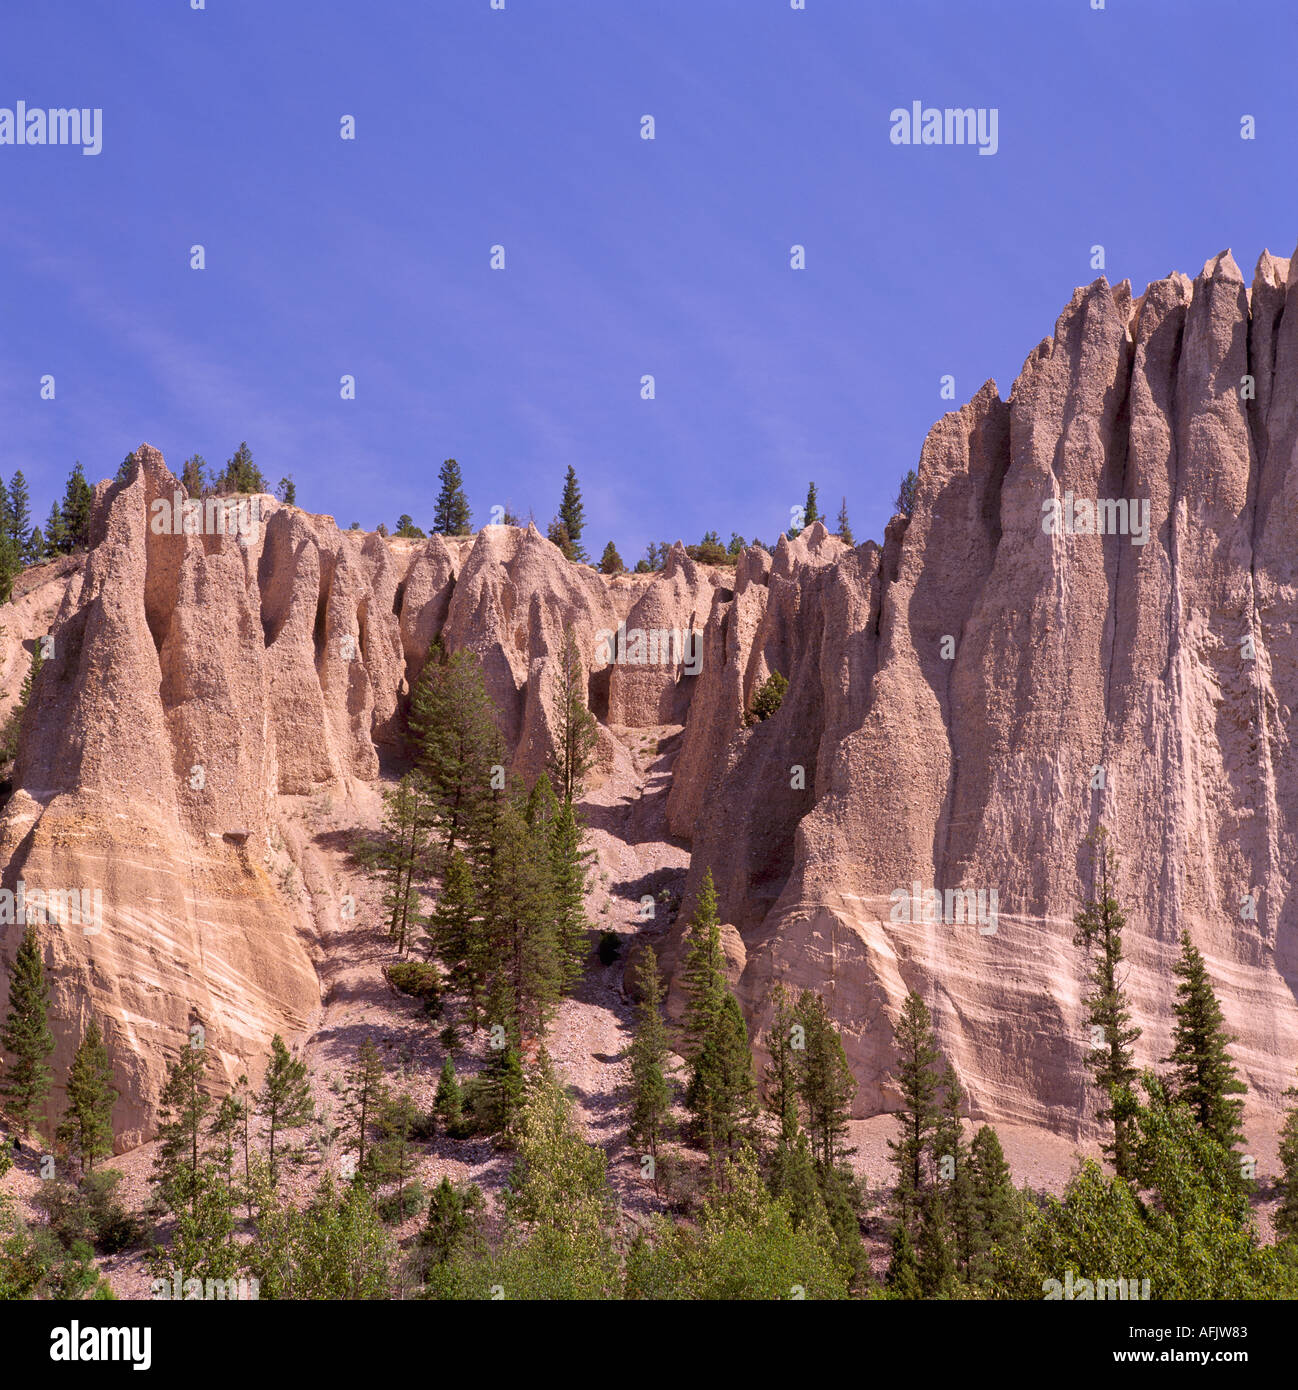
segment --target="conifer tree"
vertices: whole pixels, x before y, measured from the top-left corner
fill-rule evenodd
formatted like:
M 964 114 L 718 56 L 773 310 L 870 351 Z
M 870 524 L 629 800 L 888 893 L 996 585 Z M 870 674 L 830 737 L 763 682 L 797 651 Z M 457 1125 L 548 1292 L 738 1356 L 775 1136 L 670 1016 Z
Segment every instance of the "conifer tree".
M 56 500 L 52 505 L 50 515 L 45 526 L 45 541 L 47 553 L 51 555 L 66 553 L 69 548 L 67 532 L 59 504 Z
M 219 493 L 260 494 L 269 491 L 264 477 L 255 463 L 247 442 L 243 441 L 228 462 L 214 490 Z
M 593 765 L 598 736 L 596 720 L 587 707 L 584 670 L 572 628 L 565 626 L 560 654 L 553 724 L 555 731 L 555 745 L 549 753 L 549 766 L 556 792 L 563 801 L 572 802 L 581 798 L 586 777 Z
M 564 529 L 568 541 L 572 548 L 571 558 L 583 562 L 587 559 L 586 554 L 580 543 L 584 525 L 584 511 L 577 479 L 574 468 L 570 465 L 567 469 L 558 518 Z
M 588 951 L 587 934 L 590 928 L 585 909 L 587 863 L 593 852 L 583 849 L 583 831 L 572 802 L 566 800 L 557 806 L 549 826 L 551 885 L 554 906 L 556 943 L 564 992 L 570 992 L 582 978 Z M 550 792 L 548 778 L 542 777 L 537 780 Z
M 846 1144 L 852 1103 L 857 1089 L 840 1037 L 829 1016 L 823 999 L 810 991 L 804 991 L 797 1007 L 797 1020 L 803 1027 L 805 1044 L 797 1063 L 797 1085 L 806 1116 L 806 1125 L 813 1154 L 820 1172 L 828 1172 L 855 1151 Z
M 845 496 L 842 499 L 837 522 L 837 535 L 848 547 L 854 547 L 856 543 L 849 520 Z
M 182 468 L 181 483 L 188 497 L 192 499 L 202 498 L 210 486 L 207 475 L 207 464 L 202 455 L 196 453 L 184 461 Z
M 503 740 L 494 718 L 495 707 L 485 687 L 480 660 L 471 651 L 461 650 L 447 657 L 436 641 L 415 687 L 408 723 L 414 761 L 425 778 L 433 814 L 443 839 L 443 853 L 447 858 L 458 845 L 465 845 L 472 854 L 482 852 L 488 836 L 483 818 L 495 793 L 493 769 L 503 770 L 505 760 Z
M 135 453 L 128 453 L 120 464 L 114 479 L 115 483 L 129 483 L 133 477 L 137 466 Z
M 726 983 L 716 896 L 710 868 L 707 868 L 690 928 L 685 972 L 687 997 L 685 1029 L 689 1042 L 687 1058 L 691 1070 L 684 1102 L 692 1115 L 697 1136 L 707 1152 L 718 1180 L 724 1173 L 724 1159 L 737 1150 L 752 1110 L 756 1089 L 744 1015 Z
M 955 1262 L 951 1236 L 952 1228 L 946 1195 L 941 1187 L 934 1187 L 923 1203 L 919 1239 L 918 1276 L 921 1292 L 925 1298 L 950 1297 L 955 1281 Z
M 305 1062 L 292 1057 L 280 1036 L 276 1034 L 272 1040 L 272 1053 L 255 1102 L 257 1114 L 267 1122 L 268 1163 L 272 1183 L 278 1180 L 278 1170 L 275 1150 L 276 1136 L 281 1129 L 297 1127 L 309 1123 L 314 1113 L 314 1105 Z
M 916 499 L 918 488 L 918 475 L 914 469 L 910 469 L 902 478 L 894 504 L 894 511 L 909 518 L 912 514 Z
M 996 1131 L 984 1124 L 975 1135 L 970 1146 L 969 1163 L 973 1218 L 969 1251 L 969 1276 L 975 1282 L 985 1279 L 992 1273 L 989 1257 L 994 1246 L 1005 1246 L 1016 1224 L 1016 1200 L 1009 1167 Z
M 440 1074 L 434 1102 L 434 1112 L 441 1121 L 444 1129 L 450 1138 L 458 1137 L 463 1123 L 463 1103 L 462 1092 L 452 1059 L 449 1055 L 445 1058 Z
M 203 1124 L 212 1106 L 212 1099 L 202 1088 L 207 1066 L 207 1056 L 202 1031 L 195 1031 L 168 1068 L 167 1080 L 159 1101 L 158 1143 L 151 1180 L 163 1201 L 174 1214 L 188 1206 L 191 1218 L 197 1220 L 201 1187 L 200 1154 Z
M 112 1111 L 119 1094 L 112 1086 L 112 1070 L 98 1021 L 92 1016 L 75 1054 L 69 1073 L 66 1090 L 66 1107 L 56 1134 L 57 1140 L 78 1163 L 83 1174 L 90 1172 L 97 1158 L 111 1155 L 113 1147 Z
M 1177 989 L 1176 1020 L 1171 1054 L 1163 1060 L 1173 1068 L 1168 1087 L 1172 1100 L 1189 1105 L 1201 1129 L 1228 1150 L 1234 1150 L 1243 1139 L 1241 1124 L 1243 1101 L 1239 1099 L 1248 1089 L 1239 1079 L 1228 1054 L 1228 1046 L 1237 1039 L 1225 1029 L 1224 1017 L 1211 985 L 1204 959 L 1186 932 L 1181 933 L 1181 957 L 1173 970 L 1180 982 Z
M 459 536 L 471 534 L 471 513 L 464 489 L 460 467 L 454 458 L 445 460 L 439 471 L 440 488 L 436 503 L 432 531 L 437 534 Z
M 669 1128 L 672 1096 L 669 1075 L 669 1045 L 661 1010 L 662 990 L 655 953 L 646 945 L 643 957 L 636 970 L 642 996 L 638 1006 L 636 1031 L 630 1048 L 631 1096 L 628 1136 L 631 1143 L 643 1145 L 653 1161 L 653 1180 L 655 1192 L 659 1191 L 658 1170 L 659 1146 Z
M 606 545 L 601 558 L 599 567 L 602 573 L 610 575 L 624 574 L 626 567 L 613 541 L 611 539 Z
M 287 505 L 296 506 L 296 488 L 292 474 L 281 477 L 277 490 L 277 495 L 280 501 Z
M 28 554 L 31 528 L 30 497 L 28 486 L 21 470 L 16 470 L 9 485 L 6 522 L 8 539 L 21 560 L 30 563 L 31 558 Z
M 370 1132 L 378 1117 L 388 1094 L 381 1059 L 372 1038 L 367 1035 L 360 1047 L 356 1064 L 348 1073 L 344 1109 L 353 1127 L 352 1146 L 357 1153 L 356 1178 L 358 1182 L 369 1181 L 374 1177 L 372 1162 L 367 1165 L 367 1158 L 371 1158 Z
M 899 1140 L 889 1142 L 890 1153 L 897 1170 L 896 1199 L 901 1223 L 910 1226 L 916 1221 L 927 1190 L 924 1169 L 924 1157 L 937 1126 L 939 1113 L 937 1100 L 939 1080 L 936 1068 L 940 1058 L 933 1038 L 931 1016 L 921 997 L 912 990 L 907 996 L 894 1038 L 899 1061 L 893 1077 L 902 1095 L 902 1105 L 896 1116 L 901 1132 Z
M 78 460 L 68 480 L 61 509 L 61 515 L 66 535 L 66 550 L 84 549 L 88 546 L 91 510 L 93 499 L 93 491 L 86 480 L 82 467 Z
M 40 526 L 34 526 L 29 536 L 26 551 L 29 558 L 29 563 L 37 563 L 49 557 L 50 550 Z
M 772 1019 L 766 1042 L 769 1060 L 763 1071 L 763 1100 L 766 1111 L 775 1118 L 780 1127 L 780 1138 L 786 1147 L 791 1146 L 799 1129 L 798 1060 L 800 1050 L 805 1047 L 805 1027 L 800 1023 L 795 1003 L 783 983 L 776 983 L 771 992 Z
M 0 1032 L 0 1043 L 11 1057 L 0 1081 L 0 1093 L 7 1102 L 6 1109 L 20 1130 L 26 1131 L 37 1122 L 50 1089 L 52 1074 L 46 1060 L 54 1050 L 54 1040 L 48 1025 L 49 990 L 45 977 L 41 948 L 35 928 L 29 921 L 17 951 L 9 985 L 9 1008 L 4 1028 Z
M 804 527 L 808 529 L 818 521 L 823 519 L 819 511 L 817 499 L 817 489 L 814 481 L 809 483 L 808 491 L 804 508 Z
M 21 746 L 21 738 L 24 720 L 43 664 L 41 639 L 37 638 L 33 643 L 29 667 L 19 691 L 18 699 L 6 722 L 3 739 L 0 743 L 0 761 L 9 761 L 16 758 Z
M 477 1031 L 485 1005 L 491 957 L 479 908 L 477 894 L 470 865 L 460 850 L 455 849 L 447 860 L 440 893 L 433 911 L 426 920 L 425 948 L 441 962 L 447 973 L 451 988 L 465 993 L 472 1028 Z
M 947 1062 L 941 1076 L 942 1100 L 932 1145 L 933 1160 L 936 1177 L 935 1188 L 942 1196 L 942 1212 L 947 1225 L 948 1244 L 957 1268 L 963 1274 L 967 1274 L 974 1241 L 975 1207 L 970 1147 L 963 1134 L 962 1113 L 965 1098 L 954 1068 Z
M 898 1221 L 894 1227 L 891 1238 L 890 1260 L 886 1280 L 893 1297 L 908 1300 L 917 1300 L 922 1297 L 918 1265 L 908 1226 L 905 1221 Z
M 381 1182 L 397 1182 L 396 1209 L 400 1219 L 405 1217 L 404 1199 L 406 1186 L 416 1167 L 417 1155 L 412 1146 L 412 1135 L 421 1117 L 418 1106 L 408 1091 L 384 1096 L 378 1119 L 382 1137 L 375 1154 L 375 1171 Z
M 1113 1122 L 1114 1140 L 1103 1147 L 1120 1178 L 1132 1175 L 1126 1122 L 1135 1103 L 1134 1087 L 1137 1075 L 1131 1046 L 1142 1031 L 1130 1023 L 1131 1014 L 1119 973 L 1123 958 L 1121 933 L 1127 918 L 1112 893 L 1118 867 L 1104 827 L 1099 825 L 1088 839 L 1093 855 L 1093 893 L 1075 917 L 1075 943 L 1084 947 L 1090 960 L 1089 991 L 1085 999 L 1094 1042 L 1087 1063 L 1095 1084 L 1106 1101 L 1096 1117 L 1103 1123 Z
M 384 808 L 381 832 L 377 841 L 358 845 L 355 851 L 358 860 L 377 873 L 383 885 L 382 904 L 388 923 L 388 931 L 401 955 L 405 953 L 419 918 L 419 894 L 415 884 L 417 878 L 425 876 L 431 867 L 431 841 L 434 811 L 419 774 L 406 774 L 395 788 L 382 789 Z

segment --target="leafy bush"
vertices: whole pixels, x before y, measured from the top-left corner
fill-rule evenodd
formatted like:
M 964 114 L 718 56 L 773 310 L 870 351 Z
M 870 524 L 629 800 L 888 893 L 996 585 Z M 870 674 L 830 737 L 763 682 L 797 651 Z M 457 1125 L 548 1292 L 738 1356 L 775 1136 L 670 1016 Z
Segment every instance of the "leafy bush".
M 407 1183 L 400 1193 L 394 1192 L 380 1198 L 376 1204 L 380 1219 L 386 1224 L 399 1224 L 421 1210 L 429 1198 L 419 1178 Z
M 761 722 L 775 714 L 780 707 L 788 686 L 788 681 L 779 671 L 773 671 L 762 684 L 754 697 L 749 723 Z
M 141 1243 L 145 1235 L 143 1223 L 117 1200 L 114 1192 L 124 1176 L 116 1169 L 100 1169 L 89 1172 L 79 1188 L 61 1181 L 46 1181 L 33 1199 L 46 1216 L 50 1232 L 69 1250 L 79 1242 L 85 1242 L 104 1254 L 112 1254 Z
M 436 966 L 427 962 L 411 962 L 396 962 L 385 967 L 384 974 L 390 984 L 400 992 L 424 1002 L 426 1012 L 435 1016 L 441 1013 L 441 987 L 440 974 Z

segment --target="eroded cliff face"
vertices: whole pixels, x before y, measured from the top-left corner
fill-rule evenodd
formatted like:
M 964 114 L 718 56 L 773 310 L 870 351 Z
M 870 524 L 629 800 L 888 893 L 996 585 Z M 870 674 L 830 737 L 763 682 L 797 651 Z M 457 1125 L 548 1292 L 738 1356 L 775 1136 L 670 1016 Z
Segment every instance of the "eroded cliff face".
M 572 628 L 601 724 L 598 777 L 628 774 L 627 730 L 683 725 L 666 810 L 669 830 L 692 846 L 685 908 L 662 947 L 670 971 L 703 870 L 713 869 L 735 984 L 760 1040 L 773 982 L 822 991 L 843 1031 L 864 1116 L 890 1107 L 891 1029 L 907 989 L 923 994 L 978 1117 L 1017 1120 L 1080 1136 L 1094 1131 L 1083 1007 L 1085 963 L 1072 940 L 1088 832 L 1103 821 L 1118 853 L 1140 1064 L 1167 1054 L 1178 934 L 1186 928 L 1209 961 L 1253 1107 L 1276 1109 L 1298 1061 L 1298 899 L 1293 892 L 1298 776 L 1288 729 L 1297 689 L 1298 294 L 1287 262 L 1263 255 L 1250 293 L 1228 252 L 1191 280 L 1174 274 L 1134 302 L 1127 284 L 1080 289 L 1002 402 L 993 383 L 934 427 L 923 449 L 914 514 L 891 522 L 883 546 L 846 547 L 817 524 L 770 555 L 751 549 L 732 571 L 695 564 L 678 547 L 658 575 L 608 578 L 568 562 L 533 528 L 488 527 L 471 539 L 384 540 L 264 499 L 257 539 L 152 534 L 149 507 L 176 487 L 159 454 L 143 445 L 134 480 L 98 490 L 92 553 L 33 575 L 5 617 L 4 682 L 15 689 L 26 661 L 17 640 L 53 635 L 0 835 L 6 885 L 102 888 L 103 928 L 47 927 L 60 1077 L 90 1009 L 104 1020 L 124 1097 L 116 1116 L 125 1144 L 147 1135 L 167 1059 L 199 1021 L 228 1081 L 261 1059 L 272 1034 L 304 1035 L 320 1002 L 314 945 L 342 890 L 325 882 L 293 895 L 273 877 L 293 806 L 320 790 L 371 798 L 382 755 L 398 751 L 402 706 L 434 639 L 478 651 L 519 774 L 530 779 L 545 765 L 562 633 Z M 993 925 L 898 920 L 914 886 L 996 894 Z M 619 663 L 606 634 L 701 631 L 700 662 Z M 1127 535 L 1044 528 L 1046 502 L 1126 502 Z M 778 714 L 749 729 L 742 718 L 758 685 L 775 669 L 791 682 Z M 11 962 L 19 932 L 4 927 L 3 961 Z

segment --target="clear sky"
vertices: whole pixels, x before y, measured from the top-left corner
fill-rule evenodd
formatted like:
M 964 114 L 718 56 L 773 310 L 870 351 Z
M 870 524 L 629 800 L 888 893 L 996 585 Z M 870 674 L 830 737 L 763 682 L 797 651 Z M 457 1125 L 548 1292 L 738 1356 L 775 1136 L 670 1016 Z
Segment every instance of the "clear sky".
M 697 541 L 706 528 L 774 541 L 812 478 L 831 517 L 846 494 L 857 539 L 881 536 L 898 482 L 941 410 L 940 377 L 954 375 L 957 406 L 993 376 L 1004 394 L 1077 285 L 1092 281 L 1091 245 L 1104 245 L 1109 279 L 1144 284 L 1231 246 L 1248 277 L 1262 248 L 1289 255 L 1297 238 L 1298 4 L 1184 0 L 946 0 L 662 0 L 366 0 L 118 0 L 9 1 L 0 48 L 0 106 L 102 108 L 102 152 L 0 144 L 0 473 L 24 469 L 41 522 L 76 458 L 97 481 L 143 440 L 160 447 L 175 470 L 193 451 L 220 465 L 244 438 L 270 483 L 293 473 L 299 504 L 369 528 L 407 512 L 428 528 L 441 460 L 460 460 L 477 525 L 496 503 L 549 522 L 569 463 L 583 483 L 589 551 L 613 537 L 629 564 L 652 539 Z M 912 105 L 997 108 L 999 149 L 892 144 L 890 112 Z M 340 399 L 341 375 L 355 376 L 356 400 Z M 805 246 L 806 270 L 790 269 L 792 245 Z M 205 247 L 206 269 L 190 269 L 191 245 Z M 1256 140 L 1240 139 L 1243 115 L 1256 117 Z M 55 400 L 40 399 L 43 375 L 55 376 Z M 492 245 L 505 247 L 505 270 L 490 268 Z M 355 140 L 340 139 L 342 116 L 355 117 Z

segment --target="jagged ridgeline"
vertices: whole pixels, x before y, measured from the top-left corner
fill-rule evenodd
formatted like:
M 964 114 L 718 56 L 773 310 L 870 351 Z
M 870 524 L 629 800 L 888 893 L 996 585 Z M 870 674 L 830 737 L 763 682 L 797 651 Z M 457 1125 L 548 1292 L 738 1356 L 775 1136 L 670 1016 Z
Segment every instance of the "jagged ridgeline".
M 688 907 L 711 867 L 728 971 L 754 1039 L 767 1034 L 772 984 L 819 991 L 843 1038 L 861 1116 L 894 1107 L 892 1029 L 910 989 L 930 1002 L 936 1041 L 960 1074 L 972 1116 L 1098 1135 L 1086 1071 L 1085 962 L 1072 943 L 1087 833 L 1103 821 L 1118 852 L 1138 1066 L 1169 1054 L 1180 934 L 1188 930 L 1217 986 L 1249 1105 L 1278 1113 L 1298 1055 L 1298 903 L 1293 895 L 1298 781 L 1288 726 L 1298 693 L 1294 623 L 1298 420 L 1298 297 L 1286 262 L 1264 254 L 1250 290 L 1226 253 L 1193 280 L 1174 274 L 1134 301 L 1128 284 L 1079 289 L 1004 401 L 992 383 L 935 425 L 923 448 L 912 512 L 891 521 L 883 545 L 845 546 L 818 522 L 771 554 L 751 548 L 731 567 L 697 563 L 677 547 L 654 574 L 606 574 L 570 561 L 534 527 L 490 526 L 471 537 L 381 538 L 262 496 L 257 524 L 221 534 L 160 533 L 150 519 L 178 488 L 157 451 L 143 445 L 130 475 L 95 488 L 88 550 L 25 571 L 4 611 L 4 688 L 16 699 L 36 637 L 52 637 L 31 695 L 2 828 L 6 887 L 101 891 L 102 923 L 45 931 L 60 1079 L 91 1013 L 102 1021 L 114 1069 L 119 1147 L 151 1133 L 167 1059 L 201 1020 L 219 1089 L 268 1052 L 271 1036 L 305 1037 L 321 1007 L 316 944 L 343 919 L 349 889 L 324 846 L 331 828 L 374 812 L 382 758 L 401 758 L 405 702 L 433 643 L 478 654 L 513 774 L 530 785 L 551 755 L 565 629 L 573 634 L 598 738 L 590 784 L 639 793 L 635 730 L 669 731 L 670 779 L 644 791 L 665 800 L 662 833 L 689 845 Z M 679 927 L 660 941 L 669 1013 L 682 1009 Z M 638 820 L 605 815 L 634 857 Z M 778 701 L 753 702 L 777 671 L 789 683 Z M 7 973 L 19 934 L 4 932 Z

